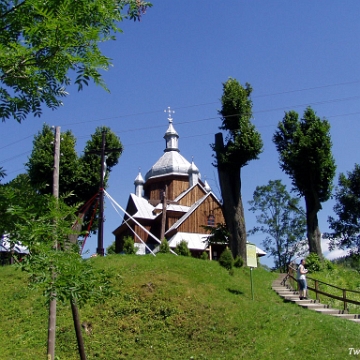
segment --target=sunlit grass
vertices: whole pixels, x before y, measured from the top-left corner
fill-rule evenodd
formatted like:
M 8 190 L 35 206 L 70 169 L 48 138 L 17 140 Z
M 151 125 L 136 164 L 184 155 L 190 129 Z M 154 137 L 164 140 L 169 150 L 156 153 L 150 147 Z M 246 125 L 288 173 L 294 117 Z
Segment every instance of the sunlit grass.
M 91 259 L 95 266 L 109 272 L 115 294 L 103 304 L 90 304 L 80 310 L 81 320 L 88 328 L 83 334 L 88 359 L 268 359 L 286 359 L 306 356 L 306 359 L 341 359 L 348 357 L 349 347 L 359 348 L 360 324 L 316 313 L 283 301 L 271 288 L 272 281 L 278 276 L 261 268 L 253 270 L 254 298 L 252 299 L 249 268 L 235 269 L 233 277 L 216 262 L 174 256 L 167 253 L 156 256 L 123 256 L 117 255 Z M 38 360 L 46 358 L 47 314 L 42 295 L 27 289 L 26 274 L 16 271 L 14 267 L 4 267 L 0 269 L 1 278 L 2 300 L 5 305 L 0 324 L 0 359 Z M 57 325 L 56 354 L 60 360 L 78 360 L 76 341 L 70 310 L 67 306 L 58 306 Z

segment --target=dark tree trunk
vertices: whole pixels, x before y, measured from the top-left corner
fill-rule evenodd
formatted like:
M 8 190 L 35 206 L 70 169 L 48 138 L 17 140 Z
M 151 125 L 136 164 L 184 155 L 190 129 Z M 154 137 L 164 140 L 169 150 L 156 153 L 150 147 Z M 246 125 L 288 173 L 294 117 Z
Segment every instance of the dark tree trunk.
M 235 259 L 239 255 L 244 261 L 246 266 L 246 228 L 245 224 L 244 211 L 241 194 L 241 167 L 235 165 L 226 167 L 218 163 L 218 172 L 221 192 L 223 203 L 223 212 L 227 228 L 230 234 L 230 239 L 229 243 L 232 254 Z M 215 148 L 219 151 L 224 148 L 222 133 L 215 134 Z
M 78 310 L 76 303 L 74 299 L 73 299 L 69 302 L 71 302 L 71 306 L 75 331 L 77 339 L 78 345 L 78 349 L 80 357 L 81 360 L 86 360 L 86 356 L 84 344 L 82 334 L 80 320 Z
M 317 198 L 314 194 L 306 194 L 305 197 L 306 208 L 307 230 L 307 236 L 309 247 L 309 252 L 317 254 L 321 259 L 323 258 L 321 246 L 321 233 L 319 227 L 317 214 L 321 207 L 320 203 Z

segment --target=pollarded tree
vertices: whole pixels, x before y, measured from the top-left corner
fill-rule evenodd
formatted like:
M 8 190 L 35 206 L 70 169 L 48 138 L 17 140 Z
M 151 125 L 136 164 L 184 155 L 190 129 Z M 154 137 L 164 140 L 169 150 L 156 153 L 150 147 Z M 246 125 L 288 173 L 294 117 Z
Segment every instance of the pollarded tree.
M 287 272 L 287 267 L 295 255 L 305 251 L 304 242 L 306 230 L 306 219 L 305 214 L 299 206 L 299 198 L 291 197 L 287 190 L 285 185 L 279 180 L 274 181 L 270 180 L 268 184 L 263 186 L 257 186 L 253 195 L 253 200 L 248 202 L 251 206 L 250 210 L 257 214 L 256 219 L 259 225 L 250 230 L 249 234 L 263 233 L 267 235 L 263 241 L 262 245 L 269 255 L 274 257 L 275 267 L 283 272 Z
M 30 113 L 40 117 L 44 105 L 52 109 L 59 107 L 62 103 L 61 99 L 67 95 L 65 87 L 71 84 L 70 72 L 77 73 L 74 81 L 80 91 L 91 79 L 96 83 L 106 88 L 101 76 L 100 71 L 108 68 L 111 63 L 110 59 L 103 54 L 99 46 L 101 42 L 115 39 L 115 34 L 121 31 L 118 23 L 127 18 L 138 20 L 145 11 L 151 4 L 141 0 L 96 0 L 92 1 L 84 0 L 68 1 L 46 0 L 13 0 L 15 1 L 0 1 L 0 118 L 4 121 L 10 118 L 14 118 L 20 122 Z
M 278 128 L 273 137 L 273 140 L 279 153 L 281 169 L 290 176 L 293 185 L 300 195 L 305 198 L 307 227 L 307 235 L 309 246 L 309 251 L 316 254 L 322 258 L 321 241 L 321 233 L 319 227 L 317 213 L 322 208 L 321 203 L 327 201 L 331 194 L 333 180 L 336 168 L 334 159 L 331 152 L 332 144 L 330 134 L 330 123 L 325 119 L 320 119 L 316 114 L 312 108 L 308 107 L 305 111 L 302 119 L 299 119 L 299 115 L 294 111 L 286 112 L 282 121 L 278 123 Z
M 251 86 L 247 82 L 244 88 L 236 79 L 230 78 L 223 85 L 223 94 L 221 100 L 222 108 L 219 112 L 222 120 L 222 124 L 219 128 L 226 131 L 225 144 L 223 138 L 223 134 L 219 133 L 215 135 L 215 142 L 212 146 L 216 161 L 214 165 L 217 167 L 223 204 L 223 212 L 225 220 L 229 233 L 229 243 L 233 257 L 241 256 L 245 261 L 246 257 L 246 230 L 244 212 L 241 191 L 241 170 L 249 161 L 257 159 L 262 150 L 263 145 L 260 134 L 251 122 L 252 116 L 252 102 L 250 98 L 252 90 Z
M 333 209 L 338 218 L 330 217 L 328 219 L 329 225 L 333 232 L 325 235 L 330 238 L 330 249 L 334 249 L 336 247 L 343 249 L 348 249 L 353 253 L 360 254 L 360 165 L 356 164 L 353 171 L 347 173 L 347 177 L 344 173 L 339 174 L 338 186 L 335 192 L 335 199 L 336 203 Z

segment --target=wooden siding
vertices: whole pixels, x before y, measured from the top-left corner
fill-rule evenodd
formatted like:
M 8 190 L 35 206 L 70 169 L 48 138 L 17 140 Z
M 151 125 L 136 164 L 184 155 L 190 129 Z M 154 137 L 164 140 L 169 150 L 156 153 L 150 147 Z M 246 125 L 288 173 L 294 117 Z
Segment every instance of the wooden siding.
M 155 182 L 150 180 L 149 183 L 144 185 L 144 193 L 145 197 L 152 201 L 156 201 L 161 202 L 161 194 L 164 190 L 167 185 L 167 199 L 171 201 L 175 199 L 176 197 L 189 188 L 189 179 L 186 177 L 176 176 L 175 178 L 174 176 L 170 178 L 166 177 L 159 179 Z
M 187 193 L 184 197 L 180 199 L 179 204 L 182 205 L 187 206 L 191 206 L 197 201 L 206 195 L 206 193 L 200 186 L 196 186 L 192 188 L 192 190 Z
M 209 215 L 213 215 L 215 218 L 215 224 L 219 223 L 223 223 L 225 222 L 220 205 L 218 203 L 212 196 L 209 196 L 179 227 L 177 230 L 179 232 L 205 233 L 205 230 L 201 226 L 207 225 L 207 220 Z

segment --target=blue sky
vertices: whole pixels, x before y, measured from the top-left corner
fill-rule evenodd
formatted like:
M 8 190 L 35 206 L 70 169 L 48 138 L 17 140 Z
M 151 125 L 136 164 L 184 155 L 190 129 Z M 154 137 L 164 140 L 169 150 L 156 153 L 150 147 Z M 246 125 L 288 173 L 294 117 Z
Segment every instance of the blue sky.
M 339 172 L 351 171 L 359 160 L 357 151 L 360 131 L 360 85 L 359 66 L 360 2 L 356 0 L 281 1 L 203 0 L 153 0 L 153 6 L 138 24 L 127 20 L 120 25 L 124 31 L 115 41 L 103 44 L 104 53 L 113 59 L 113 67 L 103 75 L 111 94 L 92 84 L 79 93 L 74 86 L 67 89 L 70 94 L 64 101 L 64 106 L 55 111 L 45 110 L 41 118 L 28 117 L 21 125 L 12 119 L 0 125 L 0 164 L 8 173 L 7 182 L 24 171 L 24 164 L 31 152 L 33 138 L 41 129 L 44 122 L 74 132 L 79 153 L 97 126 L 107 125 L 120 137 L 125 149 L 119 163 L 112 171 L 108 193 L 125 208 L 129 193 L 134 191 L 134 180 L 140 168 L 143 176 L 162 154 L 165 147 L 163 136 L 168 126 L 165 110 L 169 105 L 174 111 L 174 126 L 180 136 L 179 143 L 180 152 L 189 162 L 193 158 L 202 175 L 202 179 L 206 179 L 215 193 L 219 195 L 216 169 L 212 165 L 212 151 L 209 144 L 213 142 L 220 123 L 218 112 L 223 83 L 231 76 L 244 84 L 249 81 L 253 88 L 253 122 L 262 135 L 264 150 L 259 160 L 253 161 L 242 170 L 242 193 L 248 230 L 256 225 L 255 215 L 248 211 L 255 186 L 267 184 L 269 180 L 282 179 L 290 187 L 290 179 L 279 169 L 278 156 L 272 138 L 278 122 L 283 118 L 284 112 L 292 109 L 302 114 L 306 106 L 312 106 L 319 116 L 330 120 L 334 155 L 337 166 L 336 184 Z M 104 247 L 109 246 L 114 239 L 112 232 L 122 220 L 108 203 L 105 210 Z M 328 231 L 327 216 L 332 215 L 334 202 L 330 199 L 319 213 L 320 231 Z M 95 252 L 97 237 L 91 236 L 86 247 L 91 253 Z M 263 235 L 248 238 L 260 246 Z M 265 259 L 261 262 L 272 265 L 271 259 Z

